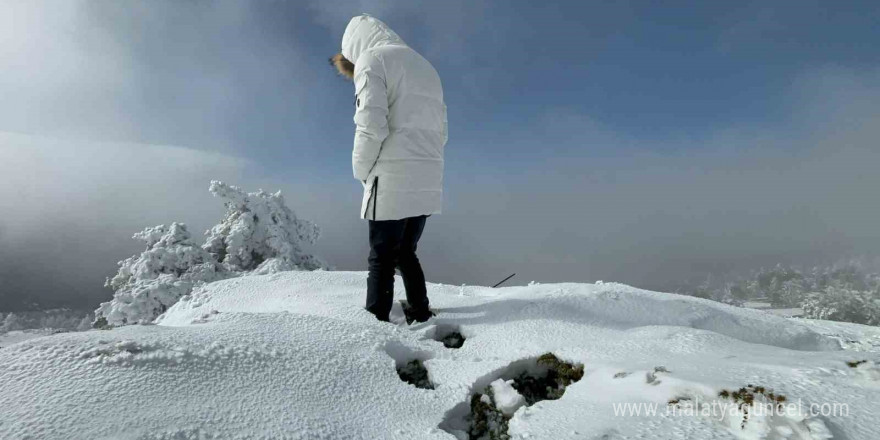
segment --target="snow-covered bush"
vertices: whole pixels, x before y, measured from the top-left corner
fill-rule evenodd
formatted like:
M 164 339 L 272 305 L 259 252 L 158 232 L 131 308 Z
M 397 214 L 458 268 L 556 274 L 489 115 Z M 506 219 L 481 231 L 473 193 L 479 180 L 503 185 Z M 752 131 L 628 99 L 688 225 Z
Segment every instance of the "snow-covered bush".
M 148 228 L 132 236 L 146 244 L 146 251 L 119 262 L 118 273 L 105 284 L 115 291 L 113 300 L 101 304 L 96 311 L 95 327 L 141 323 L 149 323 L 198 285 L 245 274 L 262 274 L 288 270 L 312 270 L 326 267 L 322 261 L 303 250 L 303 245 L 315 243 L 319 236 L 319 229 L 312 223 L 299 219 L 286 205 L 280 192 L 269 194 L 262 191 L 247 193 L 239 188 L 212 180 L 209 190 L 216 196 L 226 199 L 227 212 L 223 220 L 206 232 L 207 240 L 202 246 L 194 241 L 183 223 L 175 223 Z
M 871 325 L 880 325 L 880 294 L 875 291 L 863 291 L 850 289 L 845 287 L 829 286 L 825 291 L 811 294 L 804 302 L 802 306 L 806 317 L 816 319 L 850 322 Z
M 231 271 L 247 271 L 258 270 L 261 265 L 271 265 L 268 271 L 291 270 L 312 270 L 325 266 L 322 262 L 302 249 L 303 244 L 314 244 L 320 236 L 320 229 L 311 222 L 299 219 L 286 205 L 280 191 L 272 194 L 262 191 L 247 193 L 237 187 L 228 185 L 218 181 L 212 181 L 210 188 L 211 193 L 226 200 L 227 213 L 223 221 L 209 230 L 204 249 L 212 254 L 217 261 L 225 265 Z
M 134 234 L 133 238 L 145 242 L 147 249 L 140 254 L 119 262 L 119 269 L 115 276 L 107 280 L 106 285 L 116 291 L 113 300 L 102 304 L 96 311 L 97 326 L 118 325 L 150 322 L 190 291 L 198 283 L 209 282 L 228 277 L 224 270 L 214 261 L 213 257 L 193 240 L 185 225 L 180 223 L 173 223 L 169 226 L 162 225 L 145 229 L 138 233 Z

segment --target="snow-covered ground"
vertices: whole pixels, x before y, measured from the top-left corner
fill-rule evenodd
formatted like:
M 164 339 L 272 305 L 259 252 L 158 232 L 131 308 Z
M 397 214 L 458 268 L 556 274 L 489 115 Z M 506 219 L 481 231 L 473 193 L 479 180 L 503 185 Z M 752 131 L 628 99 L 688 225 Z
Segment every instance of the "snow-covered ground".
M 380 323 L 362 309 L 366 273 L 316 271 L 244 277 L 212 283 L 170 308 L 157 324 L 62 334 L 29 340 L 0 348 L 0 438 L 88 439 L 448 439 L 461 438 L 471 394 L 495 388 L 498 404 L 513 413 L 508 434 L 515 439 L 880 439 L 880 382 L 878 330 L 871 327 L 790 319 L 695 298 L 646 291 L 619 284 L 552 284 L 499 288 L 429 285 L 429 297 L 438 316 L 427 323 L 406 327 L 397 304 L 391 317 L 397 324 Z M 568 386 L 561 398 L 523 406 L 507 377 L 546 352 L 584 366 L 584 378 Z M 718 393 L 751 385 L 785 396 L 788 408 L 799 404 L 803 414 L 761 414 L 752 406 L 746 423 L 742 413 L 721 415 L 705 409 L 734 402 Z M 414 359 L 423 361 L 434 389 L 421 389 L 401 381 L 395 369 Z M 461 349 L 451 349 L 436 340 L 455 329 L 467 337 Z M 810 414 L 810 409 L 823 410 L 822 403 L 839 414 Z
M 761 310 L 775 315 L 786 317 L 800 317 L 804 315 L 804 309 L 799 307 L 779 308 L 774 308 L 769 301 L 746 301 L 743 305 L 743 307 Z
M 53 332 L 49 330 L 39 330 L 36 329 L 32 330 L 21 330 L 5 332 L 0 332 L 0 348 L 28 340 L 53 334 Z

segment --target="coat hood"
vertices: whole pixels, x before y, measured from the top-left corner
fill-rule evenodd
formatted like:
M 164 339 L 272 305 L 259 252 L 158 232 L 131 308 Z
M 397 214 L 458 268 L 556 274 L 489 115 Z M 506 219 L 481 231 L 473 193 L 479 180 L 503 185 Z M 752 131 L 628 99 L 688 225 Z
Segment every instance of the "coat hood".
M 381 20 L 365 14 L 353 18 L 346 27 L 343 37 L 341 47 L 341 52 L 344 57 L 349 60 L 352 64 L 356 64 L 357 60 L 364 51 L 377 47 L 387 45 L 405 45 L 402 39 Z

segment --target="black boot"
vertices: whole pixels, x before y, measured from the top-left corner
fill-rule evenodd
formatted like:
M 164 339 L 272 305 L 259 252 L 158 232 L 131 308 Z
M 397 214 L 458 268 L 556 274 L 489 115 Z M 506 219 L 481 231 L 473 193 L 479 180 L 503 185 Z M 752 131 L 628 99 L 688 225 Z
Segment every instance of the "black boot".
M 407 317 L 407 323 L 412 324 L 413 322 L 417 322 L 422 323 L 427 321 L 433 317 L 437 315 L 429 309 L 425 309 L 420 311 L 413 311 L 411 315 Z

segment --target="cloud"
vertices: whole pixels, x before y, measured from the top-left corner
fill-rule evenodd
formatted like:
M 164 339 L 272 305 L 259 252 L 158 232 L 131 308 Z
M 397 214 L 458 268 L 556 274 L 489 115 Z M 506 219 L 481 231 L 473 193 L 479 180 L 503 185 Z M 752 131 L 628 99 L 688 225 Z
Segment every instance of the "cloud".
M 113 274 L 115 262 L 135 252 L 140 245 L 128 238 L 135 232 L 147 226 L 175 221 L 184 221 L 192 226 L 191 232 L 197 236 L 222 215 L 223 207 L 208 194 L 207 187 L 212 178 L 241 183 L 251 166 L 247 161 L 234 157 L 182 148 L 133 144 L 91 143 L 0 133 L 0 174 L 3 178 L 0 199 L 0 273 L 0 311 L 20 300 L 82 306 L 93 305 L 108 294 L 101 288 L 104 277 Z
M 880 148 L 875 144 L 880 135 L 880 73 L 828 67 L 805 72 L 794 80 L 789 96 L 791 118 L 781 126 L 742 126 L 666 139 L 642 139 L 604 127 L 587 116 L 565 109 L 551 110 L 533 123 L 496 138 L 507 159 L 501 163 L 485 157 L 469 176 L 447 175 L 447 213 L 436 221 L 436 237 L 426 231 L 424 248 L 451 248 L 440 279 L 468 279 L 486 283 L 518 271 L 517 281 L 584 281 L 603 279 L 661 288 L 714 272 L 751 269 L 779 263 L 809 264 L 834 260 L 842 256 L 873 255 L 880 246 L 880 206 L 871 202 L 880 183 Z M 457 144 L 454 148 L 467 151 L 468 146 Z
M 262 147 L 249 145 L 254 132 L 306 111 L 292 104 L 301 93 L 311 70 L 303 59 L 299 38 L 279 38 L 284 23 L 267 23 L 269 13 L 251 2 L 156 1 L 148 3 L 77 0 L 63 1 L 6 1 L 0 21 L 0 87 L 4 99 L 0 107 L 0 130 L 76 139 L 185 145 L 198 149 L 229 152 Z M 254 108 L 261 108 L 263 112 L 255 115 Z

